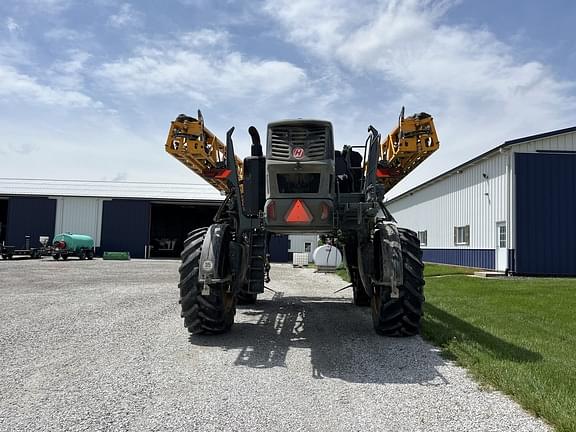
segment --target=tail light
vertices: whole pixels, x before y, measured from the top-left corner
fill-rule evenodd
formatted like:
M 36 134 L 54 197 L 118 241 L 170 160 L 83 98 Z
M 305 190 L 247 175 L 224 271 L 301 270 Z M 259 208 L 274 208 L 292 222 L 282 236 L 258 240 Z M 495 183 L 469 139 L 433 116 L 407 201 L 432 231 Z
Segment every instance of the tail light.
M 321 210 L 321 220 L 327 220 L 329 216 L 330 212 L 330 208 L 329 205 L 324 202 L 322 202 L 320 206 Z
M 55 247 L 61 249 L 65 249 L 66 247 L 66 243 L 63 241 L 59 241 L 55 242 Z
M 294 200 L 285 217 L 285 221 L 291 223 L 310 223 L 313 219 L 313 217 L 303 201 L 299 199 Z
M 276 205 L 275 201 L 270 201 L 266 209 L 267 217 L 268 219 L 272 220 L 276 220 Z

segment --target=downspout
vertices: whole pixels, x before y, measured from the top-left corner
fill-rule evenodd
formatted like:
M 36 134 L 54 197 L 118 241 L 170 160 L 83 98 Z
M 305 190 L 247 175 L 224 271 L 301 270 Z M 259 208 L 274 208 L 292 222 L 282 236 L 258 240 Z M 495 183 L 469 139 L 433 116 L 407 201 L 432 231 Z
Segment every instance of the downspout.
M 512 236 L 511 209 L 511 189 L 512 185 L 511 176 L 511 161 L 512 151 L 508 149 L 508 155 L 506 163 L 506 177 L 507 181 L 506 194 L 506 203 L 507 207 L 506 212 L 506 238 L 507 260 L 507 265 L 506 274 L 509 274 L 510 270 L 510 254 L 509 252 L 511 244 Z

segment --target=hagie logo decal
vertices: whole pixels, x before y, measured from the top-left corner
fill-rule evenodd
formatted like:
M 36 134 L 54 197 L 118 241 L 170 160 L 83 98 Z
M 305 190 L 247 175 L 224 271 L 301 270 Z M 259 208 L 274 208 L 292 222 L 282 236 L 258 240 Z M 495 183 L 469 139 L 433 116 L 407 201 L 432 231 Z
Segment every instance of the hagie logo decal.
M 301 147 L 294 147 L 292 151 L 292 156 L 296 159 L 302 159 L 304 155 L 304 149 Z

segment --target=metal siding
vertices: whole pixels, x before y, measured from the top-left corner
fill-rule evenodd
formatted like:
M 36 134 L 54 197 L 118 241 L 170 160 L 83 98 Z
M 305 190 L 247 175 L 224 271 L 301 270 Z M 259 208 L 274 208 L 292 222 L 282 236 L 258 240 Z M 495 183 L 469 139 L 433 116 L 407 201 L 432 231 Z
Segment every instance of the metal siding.
M 507 171 L 508 155 L 504 153 L 495 155 L 474 165 L 463 169 L 461 174 L 454 174 L 397 201 L 390 203 L 388 207 L 400 225 L 416 231 L 428 231 L 427 247 L 433 249 L 494 249 L 496 240 L 495 222 L 507 220 L 507 207 L 508 197 L 507 190 L 508 180 Z M 470 244 L 466 246 L 455 246 L 453 239 L 454 226 L 470 225 Z M 487 175 L 487 179 L 483 178 L 483 173 Z
M 301 253 L 305 252 L 305 243 L 310 243 L 311 245 L 309 256 L 309 261 L 312 262 L 313 257 L 313 253 L 317 246 L 318 242 L 318 235 L 312 234 L 314 235 L 289 235 L 289 247 L 288 252 L 295 253 L 299 252 Z
M 56 216 L 55 233 L 67 232 L 90 235 L 94 240 L 96 248 L 100 246 L 102 211 L 102 199 L 95 198 L 61 197 L 58 201 L 56 212 Z
M 150 221 L 150 203 L 147 201 L 133 200 L 115 200 L 104 201 L 103 206 L 101 251 L 129 251 L 132 258 L 144 258 L 145 248 L 149 244 Z
M 40 236 L 49 236 L 51 241 L 54 236 L 54 232 L 56 209 L 56 200 L 45 198 L 19 197 L 13 197 L 9 199 L 8 206 L 6 244 L 20 247 L 24 245 L 26 235 L 30 235 L 31 239 L 31 245 L 36 245 Z
M 483 159 L 461 167 L 462 174 L 449 174 L 397 200 L 387 203 L 388 208 L 401 225 L 416 231 L 428 231 L 427 248 L 463 250 L 470 249 L 496 249 L 496 222 L 507 221 L 507 246 L 509 250 L 517 250 L 516 205 L 516 161 L 514 156 L 516 152 L 535 153 L 539 150 L 552 151 L 576 151 L 576 131 L 563 134 L 535 139 L 510 146 L 499 153 L 494 153 Z M 461 225 L 470 225 L 470 246 L 453 246 L 453 227 Z M 508 268 L 514 269 L 513 255 L 509 254 Z M 539 175 L 542 187 L 547 183 L 542 180 L 546 176 Z M 489 175 L 488 182 L 482 178 L 482 173 Z
M 523 274 L 562 275 L 576 275 L 576 226 L 573 222 L 576 218 L 576 154 L 548 154 L 520 153 L 515 156 L 516 178 L 516 272 Z
M 213 202 L 217 203 L 223 201 L 224 197 L 212 186 L 206 183 L 198 184 L 184 183 L 186 184 L 135 182 L 86 181 L 22 179 L 6 179 L 0 178 L 0 195 L 21 195 L 85 197 L 126 199 L 171 200 Z
M 495 269 L 495 251 L 491 249 L 427 249 L 429 248 L 423 250 L 423 261 L 428 262 L 448 264 L 485 269 Z

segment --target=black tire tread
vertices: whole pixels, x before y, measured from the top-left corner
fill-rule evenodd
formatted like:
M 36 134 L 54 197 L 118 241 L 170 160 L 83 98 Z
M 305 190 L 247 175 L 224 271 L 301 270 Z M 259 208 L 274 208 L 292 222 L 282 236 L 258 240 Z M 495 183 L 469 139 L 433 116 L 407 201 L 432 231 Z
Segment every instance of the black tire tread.
M 199 262 L 203 244 L 208 228 L 200 228 L 190 232 L 184 243 L 184 249 L 181 255 L 182 263 L 179 269 L 180 277 L 179 287 L 180 291 L 181 316 L 184 320 L 184 325 L 191 334 L 216 334 L 228 331 L 231 326 L 234 313 L 234 307 L 231 318 L 225 311 L 222 297 L 215 295 L 201 296 L 201 288 L 198 283 Z
M 349 268 L 348 271 L 349 273 L 353 291 L 353 304 L 357 306 L 364 307 L 370 306 L 371 302 L 371 298 L 366 292 L 360 276 L 359 272 L 357 268 L 353 269 Z
M 399 287 L 399 298 L 390 298 L 391 288 L 383 286 L 374 287 L 380 290 L 380 296 L 373 297 L 373 302 L 380 301 L 380 305 L 373 305 L 373 321 L 376 332 L 382 335 L 396 337 L 413 336 L 420 333 L 420 324 L 425 298 L 423 292 L 425 282 L 423 276 L 424 265 L 422 261 L 422 253 L 417 235 L 409 229 L 398 228 L 402 248 L 404 281 L 403 285 Z

